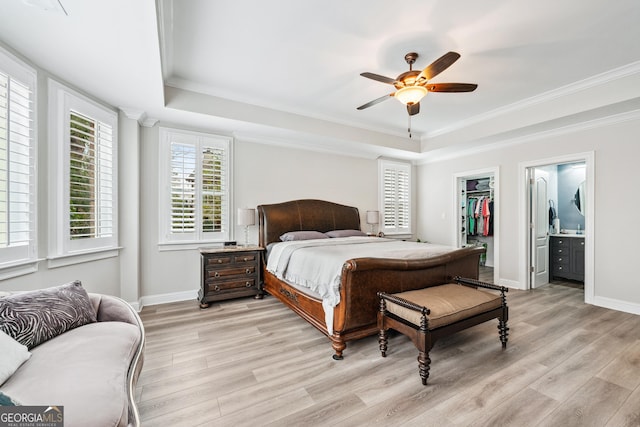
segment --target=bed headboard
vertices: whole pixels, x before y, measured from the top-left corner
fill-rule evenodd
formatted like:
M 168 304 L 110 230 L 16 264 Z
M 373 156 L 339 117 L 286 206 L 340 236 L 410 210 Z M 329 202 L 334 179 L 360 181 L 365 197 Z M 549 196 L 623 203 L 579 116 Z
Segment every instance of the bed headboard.
M 345 229 L 355 229 L 360 230 L 360 216 L 357 208 L 321 200 L 307 199 L 301 199 L 275 204 L 261 205 L 257 207 L 259 223 L 259 243 L 263 248 L 270 243 L 280 241 L 279 237 L 286 232 L 293 231 L 313 230 L 323 232 Z

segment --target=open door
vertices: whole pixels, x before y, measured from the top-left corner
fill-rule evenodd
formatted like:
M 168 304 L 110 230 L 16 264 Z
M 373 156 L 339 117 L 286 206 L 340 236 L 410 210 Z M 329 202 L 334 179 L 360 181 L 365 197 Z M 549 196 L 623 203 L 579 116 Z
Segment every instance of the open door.
M 531 169 L 530 190 L 530 223 L 531 261 L 530 280 L 531 288 L 535 288 L 543 285 L 549 283 L 549 217 L 548 194 L 548 172 L 538 169 Z

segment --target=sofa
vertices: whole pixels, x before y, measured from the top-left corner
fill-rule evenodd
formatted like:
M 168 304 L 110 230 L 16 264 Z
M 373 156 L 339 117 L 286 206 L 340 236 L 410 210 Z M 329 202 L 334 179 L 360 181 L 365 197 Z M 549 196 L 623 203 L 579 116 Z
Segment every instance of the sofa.
M 129 304 L 117 297 L 86 292 L 78 280 L 67 284 L 42 290 L 8 294 L 0 297 L 0 373 L 0 405 L 31 405 L 61 408 L 65 427 L 85 426 L 140 426 L 134 393 L 135 385 L 143 363 L 145 332 L 139 316 Z

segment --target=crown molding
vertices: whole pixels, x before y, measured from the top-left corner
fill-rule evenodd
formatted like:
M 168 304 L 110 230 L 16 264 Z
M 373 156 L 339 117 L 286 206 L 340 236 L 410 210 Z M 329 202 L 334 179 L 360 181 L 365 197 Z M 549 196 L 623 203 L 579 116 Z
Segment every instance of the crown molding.
M 617 68 L 561 87 L 487 112 L 456 123 L 455 125 L 440 129 L 422 136 L 422 139 L 430 139 L 445 134 L 460 130 L 471 125 L 483 122 L 487 120 L 496 118 L 503 115 L 521 110 L 579 92 L 612 82 L 619 79 L 637 74 L 640 74 L 640 61 L 637 61 Z
M 463 157 L 485 152 L 502 149 L 506 147 L 534 141 L 545 138 L 567 134 L 585 130 L 607 126 L 634 120 L 640 120 L 640 110 L 634 110 L 618 114 L 594 119 L 578 123 L 562 126 L 552 129 L 534 132 L 522 136 L 497 140 L 491 143 L 465 149 L 458 149 L 454 152 L 450 152 L 441 154 L 434 153 L 431 155 L 425 152 L 425 157 L 417 161 L 417 165 L 422 165 L 432 163 Z

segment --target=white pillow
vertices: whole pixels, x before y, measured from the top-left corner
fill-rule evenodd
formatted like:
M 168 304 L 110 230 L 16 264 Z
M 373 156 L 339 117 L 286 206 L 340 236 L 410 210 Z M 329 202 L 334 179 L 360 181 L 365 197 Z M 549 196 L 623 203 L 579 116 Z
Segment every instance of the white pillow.
M 2 331 L 0 331 L 0 348 L 2 348 L 2 352 L 0 352 L 0 385 L 2 385 L 24 362 L 30 358 L 31 354 L 26 346 L 21 344 Z

